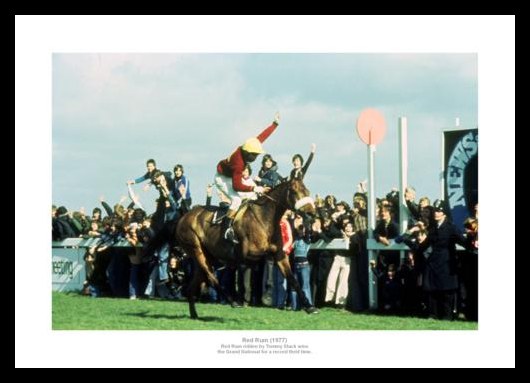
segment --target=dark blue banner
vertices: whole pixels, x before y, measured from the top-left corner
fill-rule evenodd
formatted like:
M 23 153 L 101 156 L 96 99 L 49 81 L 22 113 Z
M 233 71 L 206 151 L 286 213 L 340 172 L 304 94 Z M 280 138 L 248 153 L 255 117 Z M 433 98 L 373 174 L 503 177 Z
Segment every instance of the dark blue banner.
M 448 131 L 444 132 L 444 147 L 445 183 L 444 198 L 450 210 L 450 214 L 454 223 L 461 229 L 466 218 L 474 215 L 474 210 L 475 206 L 478 202 L 478 129 Z

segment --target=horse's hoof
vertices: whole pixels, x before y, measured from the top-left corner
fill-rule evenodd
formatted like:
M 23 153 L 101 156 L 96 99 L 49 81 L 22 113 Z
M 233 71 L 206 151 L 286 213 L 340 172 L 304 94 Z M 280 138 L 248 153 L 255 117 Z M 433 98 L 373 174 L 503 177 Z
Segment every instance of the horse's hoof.
M 234 308 L 243 308 L 244 306 L 239 303 L 234 301 L 234 302 L 231 303 L 231 307 Z
M 311 314 L 318 314 L 319 312 L 319 311 L 316 307 L 312 306 L 309 307 L 305 309 L 306 313 Z

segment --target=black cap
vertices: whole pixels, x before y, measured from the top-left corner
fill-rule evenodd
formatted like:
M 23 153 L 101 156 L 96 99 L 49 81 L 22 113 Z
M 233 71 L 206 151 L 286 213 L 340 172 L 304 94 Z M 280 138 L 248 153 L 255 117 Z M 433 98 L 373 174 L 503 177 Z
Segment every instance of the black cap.
M 59 216 L 66 214 L 68 211 L 66 207 L 62 206 L 60 206 L 56 211 L 56 215 Z
M 446 204 L 444 200 L 436 199 L 433 204 L 434 211 L 442 212 L 445 214 L 447 214 L 447 209 Z

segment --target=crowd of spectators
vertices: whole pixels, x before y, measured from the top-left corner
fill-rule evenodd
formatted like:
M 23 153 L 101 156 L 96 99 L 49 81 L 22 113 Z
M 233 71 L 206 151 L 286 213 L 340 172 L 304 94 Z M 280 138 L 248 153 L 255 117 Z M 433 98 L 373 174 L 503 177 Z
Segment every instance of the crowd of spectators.
M 287 210 L 279 223 L 282 234 L 284 252 L 289 258 L 296 277 L 310 302 L 316 306 L 361 311 L 368 310 L 369 273 L 373 273 L 378 285 L 379 310 L 385 313 L 427 316 L 453 320 L 457 315 L 477 321 L 478 225 L 478 208 L 466 222 L 463 235 L 450 221 L 449 212 L 444 200 L 432 202 L 425 196 L 416 203 L 415 189 L 407 187 L 404 198 L 410 217 L 407 230 L 401 234 L 399 227 L 399 194 L 395 189 L 377 201 L 376 223 L 373 237 L 385 247 L 404 242 L 410 249 L 402 260 L 399 251 L 386 250 L 377 252 L 377 259 L 369 260 L 366 246 L 368 234 L 366 191 L 362 182 L 350 203 L 338 200 L 333 195 L 315 196 L 316 216 L 309 220 L 293 211 Z M 186 299 L 187 287 L 194 265 L 172 237 L 176 223 L 192 206 L 190 182 L 180 164 L 175 165 L 172 173 L 157 169 L 155 160 L 149 159 L 146 164 L 147 170 L 144 175 L 128 182 L 130 203 L 124 206 L 126 196 L 112 207 L 101 197 L 101 207 L 95 207 L 90 216 L 82 209 L 72 212 L 61 206 L 52 206 L 52 237 L 55 242 L 71 237 L 95 238 L 96 244 L 87 248 L 85 259 L 87 276 L 83 293 L 94 297 L 106 295 L 127 297 L 131 299 L 156 297 L 167 299 Z M 223 288 L 232 293 L 241 305 L 268 306 L 279 309 L 300 310 L 300 302 L 271 259 L 265 258 L 259 263 L 236 265 L 217 265 L 216 274 Z M 251 178 L 252 168 L 247 169 L 243 181 L 269 187 L 277 186 L 282 180 L 276 163 L 270 155 L 264 155 L 259 173 Z M 143 182 L 158 189 L 159 195 L 154 214 L 145 212 L 131 186 Z M 314 146 L 306 164 L 300 154 L 294 156 L 291 177 L 305 174 L 316 150 Z M 311 244 L 321 241 L 326 243 L 339 238 L 349 242 L 349 248 L 344 250 L 311 249 Z M 202 301 L 224 304 L 224 298 L 207 286 L 203 286 Z M 212 187 L 207 188 L 207 205 L 211 205 Z M 456 242 L 464 247 L 464 251 L 456 252 Z M 119 247 L 114 245 L 125 242 L 130 246 Z

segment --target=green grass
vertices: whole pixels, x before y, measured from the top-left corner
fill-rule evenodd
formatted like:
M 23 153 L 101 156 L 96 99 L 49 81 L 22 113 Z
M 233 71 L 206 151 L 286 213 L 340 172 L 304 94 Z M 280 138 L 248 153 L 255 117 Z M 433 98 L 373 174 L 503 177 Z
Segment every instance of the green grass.
M 223 305 L 201 304 L 196 305 L 201 320 L 189 320 L 188 303 L 157 300 L 136 300 L 101 298 L 95 299 L 72 293 L 61 293 L 53 292 L 52 297 L 52 326 L 54 330 L 240 330 L 244 329 L 249 330 L 477 330 L 478 324 L 473 322 L 452 322 L 418 318 L 359 314 L 327 308 L 322 309 L 319 314 L 309 315 L 302 312 L 281 311 L 269 308 L 245 308 L 235 309 Z

